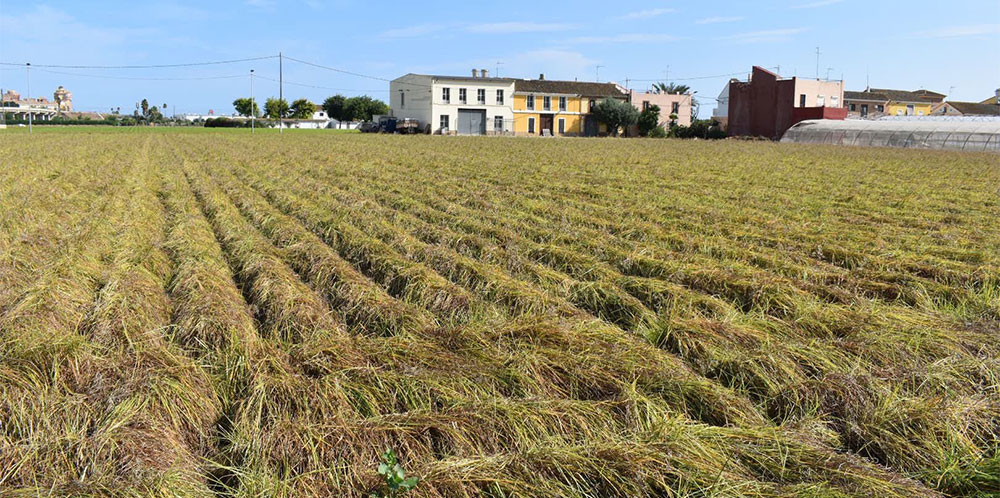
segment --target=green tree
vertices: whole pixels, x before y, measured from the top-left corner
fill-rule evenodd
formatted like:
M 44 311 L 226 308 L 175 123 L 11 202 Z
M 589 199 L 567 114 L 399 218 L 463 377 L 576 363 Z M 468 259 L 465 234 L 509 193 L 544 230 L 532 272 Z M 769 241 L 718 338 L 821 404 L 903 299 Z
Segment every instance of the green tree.
M 650 105 L 639 114 L 637 123 L 640 136 L 649 136 L 650 132 L 659 125 L 659 118 L 660 108 L 656 105 Z
M 154 106 L 155 107 L 148 108 L 147 112 L 146 119 L 149 123 L 158 123 L 164 121 L 164 117 L 158 107 Z
M 141 108 L 142 116 L 144 117 L 148 117 L 149 115 L 149 107 L 148 100 L 144 98 L 141 102 L 140 106 Z
M 330 118 L 340 121 L 349 121 L 350 119 L 345 117 L 345 105 L 346 99 L 343 95 L 337 94 L 338 95 L 331 96 L 324 100 L 322 107 Z
M 344 106 L 344 121 L 366 121 L 371 120 L 373 115 L 384 114 L 388 114 L 389 110 L 388 105 L 381 101 L 374 99 L 366 95 L 365 96 L 353 97 L 346 99 Z
M 264 108 L 264 114 L 271 119 L 276 119 L 287 118 L 289 114 L 289 106 L 286 100 L 271 97 L 266 100 Z
M 639 113 L 637 109 L 629 103 L 624 101 L 610 98 L 606 98 L 595 106 L 592 112 L 597 119 L 607 125 L 608 129 L 612 136 L 617 136 L 620 128 L 630 126 L 637 123 Z
M 252 116 L 256 117 L 260 117 L 260 110 L 255 99 L 252 102 L 250 98 L 239 98 L 233 101 L 233 105 L 236 111 L 239 115 L 248 117 Z
M 684 84 L 657 82 L 652 85 L 652 89 L 654 93 L 665 94 L 685 94 L 690 91 L 690 87 Z
M 310 119 L 318 107 L 318 106 L 306 99 L 297 99 L 292 104 L 289 111 L 292 118 L 299 119 Z

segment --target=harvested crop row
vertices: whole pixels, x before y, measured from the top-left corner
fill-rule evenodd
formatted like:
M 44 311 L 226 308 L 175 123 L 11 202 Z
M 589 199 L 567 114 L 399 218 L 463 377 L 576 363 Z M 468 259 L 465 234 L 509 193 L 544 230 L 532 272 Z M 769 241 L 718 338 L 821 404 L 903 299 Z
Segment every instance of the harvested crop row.
M 981 435 L 990 433 L 991 425 L 988 421 L 996 414 L 997 405 L 990 403 L 980 405 L 975 397 L 954 399 L 920 415 L 922 425 L 933 429 L 921 429 L 909 424 L 916 415 L 912 410 L 894 411 L 888 415 L 876 414 L 875 406 L 902 403 L 884 382 L 859 368 L 858 358 L 850 358 L 833 346 L 814 342 L 798 344 L 794 338 L 776 341 L 751 329 L 743 329 L 722 323 L 708 324 L 678 320 L 662 326 L 664 336 L 655 339 L 658 344 L 665 344 L 674 352 L 689 351 L 686 356 L 704 366 L 702 372 L 763 402 L 779 420 L 789 416 L 800 417 L 804 415 L 789 407 L 812 406 L 842 432 L 849 448 L 866 453 L 883 462 L 893 462 L 916 471 L 939 465 L 937 461 L 925 459 L 925 455 L 933 451 L 926 447 L 898 445 L 896 437 L 906 437 L 899 432 L 922 431 L 922 440 L 936 440 L 941 449 L 948 447 L 975 459 L 982 444 Z M 441 231 L 437 227 L 402 219 L 397 213 L 383 212 L 382 216 L 401 227 L 408 227 L 414 234 Z M 851 439 L 857 435 L 847 433 L 847 424 L 862 426 L 859 431 L 874 439 Z M 476 234 L 460 234 L 450 238 L 450 244 L 466 243 Z M 700 345 L 695 348 L 679 344 L 678 335 L 692 338 Z M 508 247 L 531 247 L 527 242 L 516 238 L 506 241 Z M 956 430 L 954 423 L 964 415 L 973 424 Z M 489 260 L 501 253 L 502 249 L 493 248 L 488 255 L 480 254 L 481 259 Z M 857 413 L 844 412 L 840 407 L 854 404 Z M 601 302 L 612 302 L 613 290 Z M 338 194 L 343 202 L 351 202 L 346 194 Z M 955 447 L 954 441 L 965 441 L 961 449 Z M 614 270 L 604 270 L 609 279 Z M 936 435 L 943 432 L 949 434 L 941 439 Z M 937 391 L 944 395 L 953 389 Z M 969 413 L 968 406 L 979 406 Z M 785 360 L 795 358 L 798 364 Z
M 274 246 L 247 221 L 205 174 L 193 167 L 185 167 L 185 174 L 206 216 L 210 221 L 234 269 L 234 273 L 252 304 L 257 306 L 261 323 L 270 337 L 292 344 L 306 344 L 318 346 L 335 362 L 346 360 L 351 348 L 344 325 L 330 309 L 324 299 L 306 286 L 279 257 Z
M 5 487 L 26 493 L 43 492 L 104 494 L 116 490 L 140 494 L 161 493 L 167 488 L 190 495 L 210 495 L 199 460 L 207 430 L 216 416 L 211 388 L 197 367 L 166 345 L 160 335 L 169 324 L 169 304 L 164 293 L 162 276 L 169 271 L 155 246 L 163 215 L 148 183 L 150 169 L 140 154 L 123 168 L 107 171 L 109 177 L 123 178 L 125 185 L 104 199 L 110 202 L 107 217 L 97 217 L 86 237 L 72 241 L 81 244 L 54 279 L 42 279 L 3 320 L 6 358 L 2 411 L 6 468 Z M 48 341 L 27 342 L 41 333 L 49 337 Z M 118 239 L 119 245 L 109 248 L 107 241 Z
M 431 310 L 443 321 L 453 317 L 461 319 L 468 313 L 470 297 L 468 293 L 445 279 L 426 266 L 412 261 L 399 255 L 389 246 L 380 240 L 344 222 L 342 218 L 333 216 L 296 196 L 273 187 L 259 180 L 251 180 L 237 169 L 236 173 L 284 212 L 298 219 L 371 279 L 380 283 L 393 296 Z
M 340 309 L 347 319 L 349 325 L 353 324 L 366 332 L 381 335 L 390 335 L 431 327 L 435 318 L 424 310 L 396 300 L 355 269 L 315 235 L 303 227 L 295 220 L 282 213 L 269 204 L 259 193 L 241 184 L 230 173 L 215 169 L 213 173 L 222 187 L 245 216 L 249 219 L 279 247 L 283 249 L 291 266 L 315 288 L 321 291 L 336 309 Z

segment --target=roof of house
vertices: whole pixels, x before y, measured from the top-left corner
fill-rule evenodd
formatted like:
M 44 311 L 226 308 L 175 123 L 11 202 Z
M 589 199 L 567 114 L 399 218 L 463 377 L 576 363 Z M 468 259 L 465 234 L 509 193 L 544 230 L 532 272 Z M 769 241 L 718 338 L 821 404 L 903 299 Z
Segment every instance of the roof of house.
M 884 94 L 867 91 L 844 91 L 844 100 L 865 100 L 885 102 L 889 100 L 888 96 Z
M 461 81 L 478 82 L 501 83 L 508 83 L 516 80 L 513 78 L 485 77 L 459 76 L 447 75 L 417 74 L 419 73 L 409 73 L 393 80 L 395 82 L 411 76 L 415 76 L 429 78 L 433 80 Z
M 515 80 L 512 78 L 486 77 L 459 76 L 437 75 L 429 75 L 432 79 L 441 80 L 468 81 L 483 82 L 481 81 L 490 82 L 501 82 L 505 83 Z
M 945 95 L 927 90 L 910 91 L 902 90 L 869 88 L 871 89 L 866 90 L 870 93 L 884 94 L 890 101 L 903 102 L 928 103 L 942 102 L 945 97 Z
M 1000 115 L 1000 106 L 993 104 L 986 104 L 971 102 L 959 102 L 949 101 L 948 104 L 964 115 Z
M 998 100 L 997 96 L 993 96 L 989 98 L 980 102 L 982 104 L 998 104 Z
M 536 93 L 571 94 L 586 96 L 603 97 L 625 97 L 626 93 L 620 86 L 614 83 L 585 82 L 577 81 L 542 80 L 535 79 L 531 80 L 515 80 L 515 92 Z

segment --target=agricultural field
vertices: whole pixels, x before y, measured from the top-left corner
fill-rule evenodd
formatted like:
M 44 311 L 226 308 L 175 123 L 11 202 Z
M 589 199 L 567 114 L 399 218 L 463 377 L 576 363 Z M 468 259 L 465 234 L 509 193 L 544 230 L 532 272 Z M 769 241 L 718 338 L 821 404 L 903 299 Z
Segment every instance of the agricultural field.
M 804 146 L 760 142 L 397 136 L 232 130 L 48 130 L 0 132 L 0 496 L 361 496 L 388 492 L 377 470 L 383 452 L 391 448 L 408 475 L 420 478 L 412 496 L 985 496 L 1000 492 L 1000 167 L 997 154 Z

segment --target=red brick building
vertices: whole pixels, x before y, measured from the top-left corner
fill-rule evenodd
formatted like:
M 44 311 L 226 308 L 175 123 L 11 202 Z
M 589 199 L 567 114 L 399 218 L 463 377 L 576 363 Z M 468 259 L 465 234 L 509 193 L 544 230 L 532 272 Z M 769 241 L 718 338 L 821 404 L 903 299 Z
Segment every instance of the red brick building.
M 730 81 L 729 86 L 728 123 L 727 132 L 729 136 L 755 136 L 776 139 L 781 137 L 785 131 L 797 122 L 808 119 L 845 119 L 848 111 L 843 105 L 843 82 L 798 78 L 782 79 L 777 74 L 755 65 L 748 81 Z

